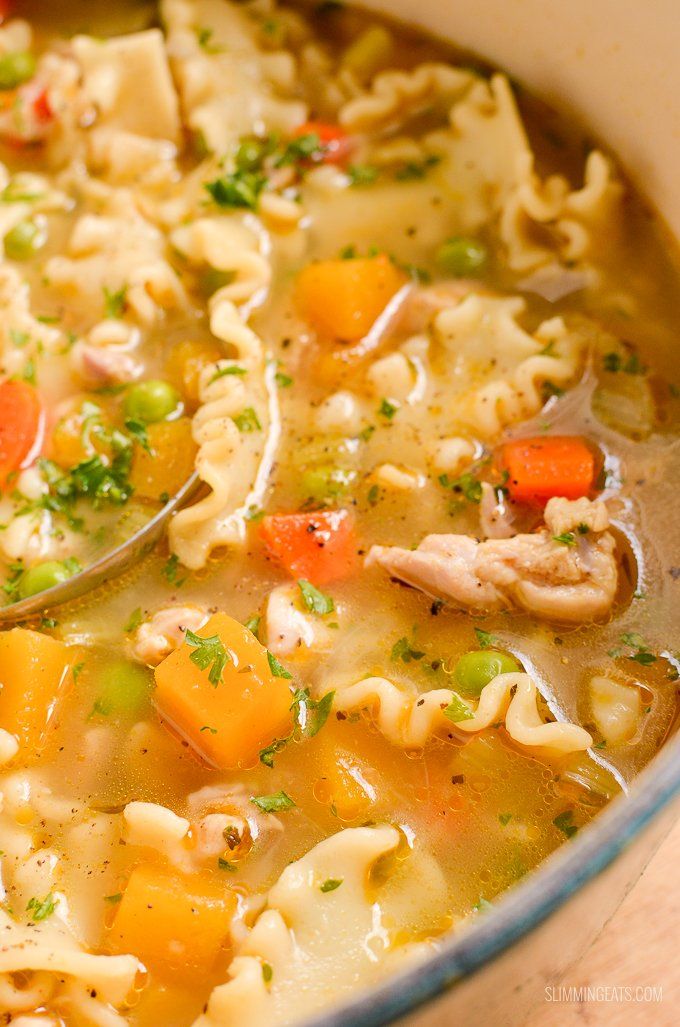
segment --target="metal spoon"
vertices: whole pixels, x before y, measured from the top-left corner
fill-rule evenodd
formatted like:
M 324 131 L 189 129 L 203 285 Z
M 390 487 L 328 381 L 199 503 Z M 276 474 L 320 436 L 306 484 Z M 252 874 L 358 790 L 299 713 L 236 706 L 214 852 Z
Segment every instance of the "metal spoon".
M 199 476 L 194 472 L 181 488 L 163 507 L 160 511 L 128 539 L 77 574 L 51 588 L 0 608 L 0 623 L 14 622 L 31 617 L 43 611 L 81 597 L 107 581 L 120 575 L 139 561 L 150 552 L 162 534 L 166 524 L 170 517 L 195 494 L 200 484 Z

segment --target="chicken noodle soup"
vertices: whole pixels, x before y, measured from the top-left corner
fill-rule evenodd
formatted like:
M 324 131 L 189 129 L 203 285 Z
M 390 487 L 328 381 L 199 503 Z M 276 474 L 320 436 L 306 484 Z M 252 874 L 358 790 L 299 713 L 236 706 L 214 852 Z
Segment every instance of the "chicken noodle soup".
M 412 31 L 332 2 L 305 6 L 211 0 L 47 5 L 16 0 L 3 5 L 0 32 L 0 307 L 0 564 L 6 601 L 40 593 L 131 533 L 197 470 L 203 489 L 148 559 L 92 596 L 0 633 L 0 1011 L 9 1023 L 229 1027 L 296 1022 L 436 951 L 445 937 L 492 913 L 494 902 L 626 788 L 674 727 L 679 663 L 670 636 L 676 583 L 679 387 L 670 357 L 680 317 L 677 262 L 666 240 L 609 155 L 501 74 Z

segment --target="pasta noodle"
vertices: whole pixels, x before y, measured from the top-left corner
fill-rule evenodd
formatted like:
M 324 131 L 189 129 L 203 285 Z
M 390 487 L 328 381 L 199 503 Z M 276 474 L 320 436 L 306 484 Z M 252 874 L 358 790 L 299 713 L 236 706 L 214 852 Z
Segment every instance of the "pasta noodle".
M 498 721 L 503 721 L 510 737 L 524 747 L 545 749 L 561 754 L 587 749 L 593 742 L 589 733 L 577 725 L 563 722 L 543 723 L 536 709 L 537 687 L 527 674 L 500 674 L 482 689 L 477 707 L 473 708 L 449 689 L 437 689 L 418 695 L 408 695 L 385 678 L 369 678 L 337 690 L 334 706 L 336 710 L 346 713 L 364 709 L 373 710 L 378 728 L 392 743 L 411 749 L 422 748 L 435 734 L 455 730 L 468 734 L 481 731 Z M 455 697 L 456 710 L 450 719 L 446 712 Z M 458 704 L 462 704 L 471 715 L 460 716 Z

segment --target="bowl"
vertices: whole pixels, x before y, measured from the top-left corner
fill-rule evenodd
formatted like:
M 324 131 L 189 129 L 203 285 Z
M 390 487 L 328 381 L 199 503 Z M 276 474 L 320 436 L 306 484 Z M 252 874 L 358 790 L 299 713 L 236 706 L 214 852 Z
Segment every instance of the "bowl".
M 674 738 L 636 780 L 628 795 L 615 800 L 578 839 L 563 847 L 463 933 L 453 936 L 427 961 L 309 1022 L 308 1027 L 375 1027 L 405 1018 L 410 1027 L 430 1027 L 454 1023 L 502 1026 L 523 1023 L 535 1004 L 552 996 L 550 990 L 591 943 L 628 892 L 680 812 L 680 739 Z M 572 0 L 568 3 L 543 0 L 367 0 L 364 5 L 424 28 L 501 67 L 566 116 L 577 119 L 614 151 L 629 176 L 675 237 L 680 239 L 680 65 L 677 60 L 677 42 L 680 37 L 680 7 L 675 0 L 649 0 L 644 4 L 621 4 L 619 0 Z

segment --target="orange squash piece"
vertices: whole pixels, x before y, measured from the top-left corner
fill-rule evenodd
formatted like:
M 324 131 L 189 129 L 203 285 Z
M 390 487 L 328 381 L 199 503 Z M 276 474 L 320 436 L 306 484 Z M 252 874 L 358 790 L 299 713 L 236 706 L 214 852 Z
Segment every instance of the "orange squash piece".
M 237 905 L 236 894 L 224 885 L 195 875 L 186 876 L 154 864 L 141 864 L 133 869 L 108 933 L 107 948 L 114 953 L 133 953 L 152 971 L 186 975 L 193 978 L 198 974 L 209 974 L 229 934 L 230 922 Z
M 218 638 L 228 656 L 220 680 L 214 685 L 210 679 L 211 665 L 202 669 L 190 657 L 199 650 L 186 642 L 156 667 L 156 703 L 161 716 L 210 764 L 221 769 L 255 766 L 260 752 L 278 738 L 286 737 L 292 729 L 291 694 L 287 679 L 275 675 L 271 669 L 267 651 L 247 628 L 224 613 L 217 613 L 196 633 L 203 638 Z
M 171 496 L 179 490 L 193 472 L 197 447 L 192 435 L 190 418 L 183 418 L 174 421 L 153 423 L 148 426 L 147 431 L 150 453 L 140 445 L 136 445 L 130 473 L 130 481 L 134 488 L 136 497 L 158 501 L 164 493 Z
M 65 695 L 72 682 L 72 666 L 75 661 L 73 649 L 45 634 L 22 628 L 15 628 L 0 634 L 0 727 L 14 735 L 18 739 L 23 756 L 27 756 L 40 750 L 44 744 Z
M 214 363 L 224 356 L 224 351 L 216 343 L 206 340 L 190 339 L 177 343 L 172 348 L 166 366 L 166 370 L 168 377 L 192 408 L 199 404 L 199 381 L 201 373 L 206 366 Z
M 321 337 L 344 342 L 356 342 L 366 335 L 392 298 L 407 281 L 406 277 L 385 254 L 374 257 L 318 261 L 305 267 L 298 276 L 296 287 L 296 303 L 303 318 L 310 323 Z

